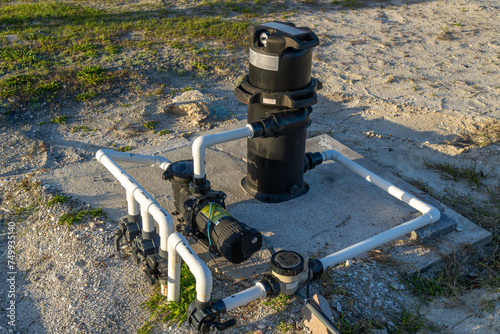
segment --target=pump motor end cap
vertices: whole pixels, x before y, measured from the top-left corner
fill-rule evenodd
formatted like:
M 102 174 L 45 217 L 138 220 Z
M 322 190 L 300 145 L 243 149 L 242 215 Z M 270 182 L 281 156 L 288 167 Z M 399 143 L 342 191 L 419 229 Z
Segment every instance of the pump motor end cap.
M 271 258 L 271 270 L 276 274 L 284 276 L 295 276 L 300 274 L 304 269 L 304 259 L 298 252 L 290 251 L 283 250 L 275 253 Z

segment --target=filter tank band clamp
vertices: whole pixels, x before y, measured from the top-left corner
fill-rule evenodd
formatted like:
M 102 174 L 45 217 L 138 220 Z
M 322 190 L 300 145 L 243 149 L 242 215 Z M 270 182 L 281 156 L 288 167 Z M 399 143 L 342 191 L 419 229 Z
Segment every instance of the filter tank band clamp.
M 266 52 L 279 54 L 284 50 L 288 48 L 292 48 L 296 50 L 304 50 L 312 48 L 319 45 L 319 40 L 315 33 L 307 27 L 297 27 L 292 23 L 280 22 L 276 21 L 248 27 L 247 31 L 252 38 L 251 45 L 260 48 L 265 48 Z
M 322 83 L 318 80 L 314 78 L 311 78 L 311 82 L 309 86 L 303 89 L 294 91 L 277 92 L 265 91 L 250 84 L 248 80 L 248 74 L 239 86 L 235 90 L 235 97 L 242 102 L 246 104 L 260 104 L 279 107 L 279 106 L 291 108 L 302 108 L 310 106 L 317 103 L 317 96 L 316 92 L 322 88 Z

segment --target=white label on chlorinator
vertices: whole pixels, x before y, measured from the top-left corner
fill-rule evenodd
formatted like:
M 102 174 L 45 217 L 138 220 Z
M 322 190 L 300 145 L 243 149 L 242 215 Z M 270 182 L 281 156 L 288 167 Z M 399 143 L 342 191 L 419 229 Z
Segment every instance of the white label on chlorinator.
M 259 53 L 251 49 L 250 50 L 250 64 L 261 69 L 272 71 L 278 71 L 279 67 L 279 55 L 277 54 L 265 54 Z

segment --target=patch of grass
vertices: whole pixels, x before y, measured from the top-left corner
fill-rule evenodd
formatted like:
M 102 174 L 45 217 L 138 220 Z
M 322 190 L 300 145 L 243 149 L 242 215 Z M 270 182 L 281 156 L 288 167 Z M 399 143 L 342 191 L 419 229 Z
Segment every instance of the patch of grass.
M 288 305 L 289 302 L 291 298 L 291 295 L 285 295 L 281 294 L 273 298 L 262 302 L 262 305 L 269 306 L 275 312 L 280 312 L 284 310 Z
M 177 323 L 180 325 L 186 320 L 186 314 L 188 306 L 196 298 L 196 282 L 194 277 L 185 264 L 183 264 L 181 268 L 181 286 L 180 288 L 181 294 L 179 303 L 168 302 L 166 297 L 161 294 L 159 286 L 148 300 L 140 305 L 151 313 L 149 319 L 143 324 L 139 330 L 139 334 L 145 334 L 150 333 L 151 330 L 157 322 L 170 324 Z
M 457 166 L 452 164 L 446 163 L 432 163 L 425 161 L 426 167 L 444 172 L 452 179 L 456 181 L 464 179 L 473 184 L 477 186 L 481 186 L 481 181 L 486 175 L 481 171 L 476 171 L 476 166 L 472 165 L 468 167 L 466 166 Z
M 345 8 L 360 8 L 365 6 L 366 5 L 365 1 L 361 0 L 336 0 L 331 2 L 333 3 L 331 4 L 340 5 Z
M 128 146 L 122 146 L 116 149 L 118 151 L 122 152 L 126 152 L 132 150 L 132 148 L 131 147 L 127 145 Z
M 55 195 L 47 202 L 47 206 L 50 207 L 51 207 L 57 203 L 64 203 L 69 200 L 69 197 L 62 195 Z
M 88 92 L 84 92 L 79 94 L 75 96 L 75 100 L 78 101 L 83 102 L 92 99 L 97 96 L 99 95 L 99 94 L 95 92 L 90 91 Z
M 99 217 L 103 217 L 105 216 L 105 212 L 100 208 L 98 209 L 90 209 L 82 211 L 72 212 L 67 213 L 62 215 L 59 220 L 59 224 L 64 225 L 71 226 L 74 224 L 83 222 L 84 219 L 94 218 Z
M 11 208 L 15 215 L 14 218 L 17 221 L 21 221 L 25 219 L 28 216 L 32 214 L 38 210 L 38 206 L 32 203 L 25 207 L 22 207 L 17 204 L 14 204 Z
M 489 300 L 482 300 L 480 304 L 481 304 L 481 310 L 488 312 L 492 312 L 494 311 L 496 306 L 497 300 L 493 299 Z
M 422 319 L 415 315 L 407 311 L 403 311 L 397 318 L 393 320 L 396 326 L 395 330 L 397 334 L 416 333 L 424 327 L 424 323 Z
M 89 66 L 85 67 L 77 73 L 77 77 L 86 85 L 95 86 L 110 78 L 110 76 L 105 75 L 106 69 L 105 69 L 99 65 L 95 65 L 93 66 Z
M 458 135 L 456 139 L 451 142 L 451 144 L 465 148 L 474 147 L 484 147 L 496 143 L 500 140 L 500 121 L 496 120 L 486 121 L 475 124 L 476 129 L 469 132 L 463 133 Z
M 244 14 L 248 16 L 257 16 L 257 13 L 262 9 L 261 4 L 265 4 L 265 1 L 257 0 L 252 1 L 244 0 L 205 0 L 201 2 L 200 6 L 208 7 L 214 9 L 218 11 L 222 11 L 226 15 L 230 13 L 230 12 L 234 12 Z
M 161 136 L 166 135 L 171 133 L 171 131 L 169 130 L 162 130 L 158 132 L 158 135 Z
M 285 319 L 280 319 L 280 321 L 278 325 L 277 324 L 277 329 L 282 333 L 284 334 L 289 332 L 295 329 L 295 324 L 292 322 L 290 322 Z
M 0 96 L 6 98 L 16 96 L 26 98 L 34 97 L 59 90 L 62 86 L 58 81 L 43 81 L 38 76 L 30 74 L 24 74 L 22 75 L 14 75 L 1 80 L 0 81 Z
M 193 62 L 192 64 L 195 69 L 199 71 L 205 71 L 209 69 L 208 65 L 198 62 Z
M 274 3 L 261 0 L 194 1 L 189 14 L 184 14 L 173 6 L 169 8 L 164 2 L 151 2 L 148 6 L 124 3 L 109 9 L 96 9 L 103 4 L 94 1 L 80 2 L 63 2 L 47 0 L 42 0 L 31 3 L 15 1 L 3 2 L 0 11 L 0 20 L 2 24 L 2 34 L 16 35 L 21 42 L 0 46 L 0 75 L 4 84 L 0 89 L 0 97 L 8 98 L 7 107 L 16 114 L 37 106 L 25 103 L 33 96 L 43 96 L 36 105 L 41 105 L 45 99 L 58 106 L 65 99 L 53 99 L 55 91 L 60 91 L 61 97 L 74 96 L 76 101 L 86 101 L 96 96 L 98 92 L 111 89 L 121 71 L 137 70 L 143 73 L 147 70 L 156 68 L 166 60 L 161 50 L 166 44 L 185 52 L 183 56 L 188 58 L 185 64 L 189 64 L 202 74 L 212 67 L 220 67 L 219 61 L 225 62 L 226 54 L 220 50 L 230 50 L 236 46 L 247 45 L 246 30 L 250 23 L 249 18 L 263 11 L 270 13 L 287 11 Z M 189 72 L 184 68 L 175 65 L 171 70 L 183 76 Z M 133 77 L 120 77 L 120 84 L 133 82 Z M 85 87 L 97 88 L 90 91 L 82 92 Z M 117 66 L 118 70 L 105 70 Z M 15 86 L 6 87 L 15 82 Z
M 438 296 L 447 296 L 454 295 L 458 292 L 453 285 L 444 276 L 440 275 L 432 278 L 418 277 L 409 277 L 403 280 L 403 284 L 413 292 L 413 294 L 427 301 Z
M 370 319 L 348 319 L 343 312 L 342 312 L 336 322 L 336 326 L 339 331 L 343 334 L 367 333 L 369 333 L 371 329 L 378 329 L 381 327 L 379 323 Z
M 76 126 L 78 127 L 73 127 L 71 130 L 71 132 L 78 132 L 76 131 L 87 132 L 92 131 L 92 129 L 91 129 L 86 126 Z
M 143 125 L 146 129 L 151 130 L 153 130 L 154 131 L 156 126 L 158 122 L 156 121 L 149 121 L 143 124 Z
M 71 118 L 68 116 L 59 116 L 53 119 L 50 119 L 50 122 L 54 124 L 67 124 L 67 121 Z

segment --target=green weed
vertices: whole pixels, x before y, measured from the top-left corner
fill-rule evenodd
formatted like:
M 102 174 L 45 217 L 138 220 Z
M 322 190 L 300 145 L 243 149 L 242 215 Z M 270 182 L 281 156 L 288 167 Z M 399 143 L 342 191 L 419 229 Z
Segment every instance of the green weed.
M 196 298 L 196 282 L 194 277 L 187 266 L 184 263 L 181 268 L 181 286 L 180 288 L 181 294 L 179 303 L 168 302 L 166 297 L 161 294 L 158 287 L 150 299 L 140 305 L 151 313 L 149 319 L 145 322 L 139 330 L 140 334 L 148 334 L 154 326 L 156 322 L 165 322 L 169 324 L 176 323 L 180 325 L 186 320 L 186 314 L 188 306 Z
M 107 71 L 99 65 L 95 65 L 93 66 L 89 66 L 84 68 L 77 73 L 77 77 L 85 84 L 90 86 L 94 86 L 99 84 L 106 80 L 108 80 L 110 77 L 104 74 Z
M 64 203 L 69 200 L 69 197 L 67 197 L 63 195 L 55 195 L 47 202 L 47 206 L 50 207 L 56 204 L 57 203 Z
M 50 122 L 54 124 L 67 124 L 67 121 L 71 118 L 68 116 L 59 116 L 53 119 L 50 119 Z
M 281 294 L 276 297 L 262 302 L 263 305 L 271 307 L 271 309 L 275 312 L 280 312 L 284 310 L 288 305 L 289 302 L 291 298 L 291 295 L 285 295 Z
M 452 164 L 446 163 L 430 163 L 426 161 L 425 163 L 426 167 L 444 172 L 452 179 L 456 181 L 464 179 L 473 184 L 477 186 L 481 186 L 481 181 L 485 176 L 482 171 L 476 171 L 476 166 L 472 165 L 468 167 L 464 166 L 456 166 Z
M 146 129 L 151 130 L 153 130 L 154 131 L 156 126 L 158 122 L 156 121 L 149 121 L 143 124 L 143 125 Z
M 122 146 L 116 149 L 117 151 L 126 152 L 131 150 L 133 149 L 129 146 Z
M 413 292 L 416 296 L 420 297 L 424 300 L 430 301 L 433 298 L 439 296 L 446 296 L 455 295 L 457 291 L 456 287 L 452 284 L 452 280 L 447 279 L 444 275 L 440 275 L 434 278 L 414 277 L 409 277 L 403 280 L 403 284 Z
M 396 333 L 401 334 L 412 333 L 416 333 L 423 328 L 424 324 L 423 320 L 417 316 L 407 311 L 403 311 L 397 318 L 393 320 L 396 326 Z
M 288 321 L 282 318 L 277 326 L 277 329 L 282 333 L 284 334 L 289 332 L 296 328 L 295 327 L 294 323 Z
M 199 71 L 205 71 L 209 69 L 208 65 L 198 62 L 193 62 L 193 67 Z
M 90 91 L 88 92 L 84 92 L 79 94 L 75 96 L 75 100 L 78 101 L 83 102 L 91 99 L 99 95 L 99 94 L 95 92 Z
M 497 302 L 497 300 L 493 299 L 489 300 L 482 300 L 481 303 L 481 310 L 488 312 L 493 312 L 495 309 Z
M 364 7 L 365 5 L 365 1 L 361 0 L 336 0 L 332 1 L 332 4 L 341 5 L 345 8 L 357 8 Z
M 74 224 L 83 222 L 84 219 L 94 218 L 99 217 L 103 217 L 105 216 L 105 212 L 100 208 L 98 209 L 91 209 L 82 211 L 72 212 L 67 213 L 62 215 L 59 220 L 59 224 L 64 225 L 71 226 Z
M 355 318 L 353 319 L 348 319 L 343 312 L 342 312 L 336 322 L 336 326 L 339 331 L 344 334 L 348 334 L 363 333 L 369 332 L 370 329 L 377 329 L 381 327 L 379 323 L 370 319 L 361 319 L 359 320 Z
M 22 207 L 16 204 L 14 204 L 11 208 L 15 215 L 14 219 L 17 221 L 21 221 L 38 210 L 38 207 L 34 204 L 32 203 L 25 207 Z
M 171 131 L 167 130 L 162 130 L 158 132 L 158 135 L 161 136 L 166 135 L 171 133 Z
M 71 132 L 78 132 L 76 131 L 87 132 L 92 131 L 92 129 L 91 129 L 86 126 L 76 126 L 78 127 L 73 127 L 71 130 Z

